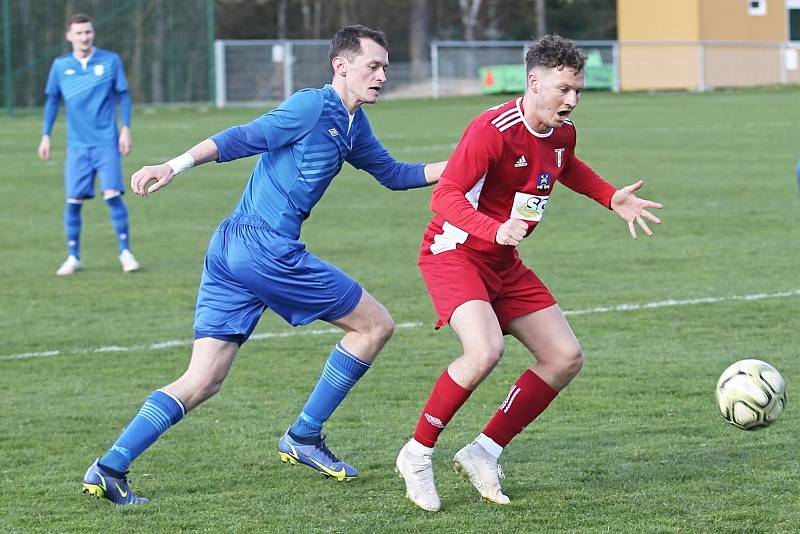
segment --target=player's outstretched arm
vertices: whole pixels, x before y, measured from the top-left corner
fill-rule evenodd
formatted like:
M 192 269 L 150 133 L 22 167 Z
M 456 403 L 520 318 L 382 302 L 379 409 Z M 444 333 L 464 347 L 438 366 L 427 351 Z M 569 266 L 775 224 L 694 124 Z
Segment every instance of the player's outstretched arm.
M 447 164 L 447 160 L 438 162 L 426 164 L 424 168 L 424 172 L 425 178 L 428 184 L 433 184 L 438 182 Z
M 612 197 L 610 206 L 613 211 L 627 222 L 628 228 L 632 238 L 637 240 L 637 234 L 633 223 L 636 222 L 648 236 L 654 235 L 644 219 L 647 219 L 657 224 L 661 223 L 660 219 L 648 211 L 648 208 L 654 208 L 659 209 L 663 207 L 661 203 L 639 198 L 633 193 L 643 186 L 643 179 L 635 183 L 617 190 Z
M 131 188 L 134 193 L 145 198 L 149 194 L 155 192 L 169 184 L 176 175 L 192 167 L 216 160 L 219 154 L 216 144 L 210 139 L 206 139 L 193 147 L 185 153 L 161 165 L 143 167 L 131 176 Z

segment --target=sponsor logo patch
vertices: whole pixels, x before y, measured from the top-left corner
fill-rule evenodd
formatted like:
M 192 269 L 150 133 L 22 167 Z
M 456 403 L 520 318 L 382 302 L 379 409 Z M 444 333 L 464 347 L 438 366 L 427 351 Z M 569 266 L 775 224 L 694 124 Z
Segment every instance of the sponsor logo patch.
M 549 198 L 548 196 L 540 196 L 517 192 L 515 195 L 511 212 L 510 217 L 515 219 L 531 221 L 540 221 L 542 217 Z
M 546 172 L 543 172 L 538 175 L 537 182 L 537 190 L 541 191 L 550 189 L 552 184 L 552 178 L 550 174 Z

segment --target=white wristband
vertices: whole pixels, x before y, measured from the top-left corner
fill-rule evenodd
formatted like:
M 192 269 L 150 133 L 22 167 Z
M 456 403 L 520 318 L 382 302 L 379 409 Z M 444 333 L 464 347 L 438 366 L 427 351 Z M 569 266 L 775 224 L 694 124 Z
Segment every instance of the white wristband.
M 166 162 L 166 164 L 172 168 L 174 175 L 176 175 L 184 171 L 193 167 L 195 163 L 194 159 L 188 152 L 181 155 Z

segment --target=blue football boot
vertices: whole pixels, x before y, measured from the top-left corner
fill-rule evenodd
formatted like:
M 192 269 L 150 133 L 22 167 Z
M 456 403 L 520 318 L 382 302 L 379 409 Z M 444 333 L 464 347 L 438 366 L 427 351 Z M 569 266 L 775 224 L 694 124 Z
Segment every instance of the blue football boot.
M 126 477 L 117 478 L 109 474 L 98 465 L 98 459 L 89 467 L 84 477 L 82 485 L 82 491 L 97 497 L 108 499 L 112 502 L 119 505 L 142 504 L 148 503 L 149 499 L 136 496 L 130 488 Z
M 358 473 L 357 469 L 344 462 L 340 461 L 327 446 L 323 436 L 316 444 L 301 444 L 290 437 L 288 431 L 280 439 L 278 443 L 279 456 L 282 461 L 294 465 L 300 463 L 308 466 L 327 477 L 333 477 L 340 481 L 350 480 L 357 477 Z

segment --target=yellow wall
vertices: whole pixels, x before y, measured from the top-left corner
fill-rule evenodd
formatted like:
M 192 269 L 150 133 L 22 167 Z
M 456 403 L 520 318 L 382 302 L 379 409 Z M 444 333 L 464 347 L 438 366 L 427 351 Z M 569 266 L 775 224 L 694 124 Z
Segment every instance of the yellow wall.
M 786 5 L 785 0 L 767 0 L 767 13 L 762 16 L 753 16 L 748 14 L 747 4 L 746 0 L 700 0 L 700 40 L 750 40 L 783 41 L 788 39 L 788 26 Z
M 728 45 L 706 48 L 703 59 L 705 70 L 701 79 L 698 48 L 694 43 L 701 41 L 786 41 L 788 24 L 785 0 L 767 0 L 767 13 L 761 17 L 748 14 L 748 0 L 617 0 L 617 22 L 620 51 L 619 82 L 621 90 L 695 89 L 779 83 L 780 61 L 777 49 L 759 44 L 748 47 Z M 786 76 L 790 83 L 800 71 L 789 71 Z
M 699 70 L 697 46 L 693 44 L 681 45 L 645 45 L 637 44 L 627 45 L 621 42 L 620 49 L 620 89 L 624 91 L 629 90 L 650 90 L 699 89 L 698 74 Z
M 700 38 L 700 12 L 699 3 L 704 0 L 617 0 L 617 18 L 618 38 L 620 42 L 646 40 L 688 40 L 695 41 Z M 733 2 L 738 0 L 721 0 Z

